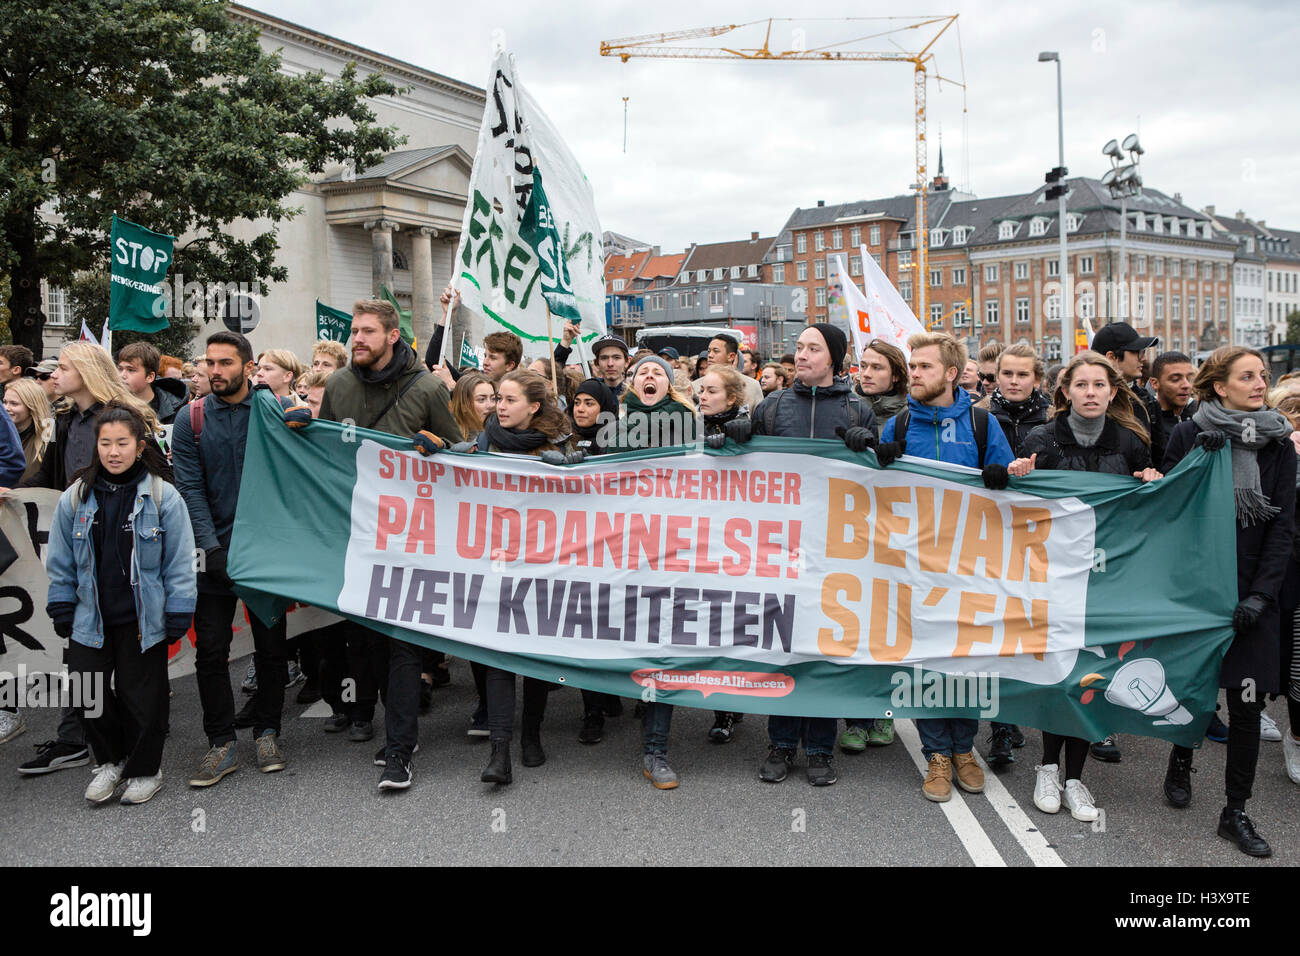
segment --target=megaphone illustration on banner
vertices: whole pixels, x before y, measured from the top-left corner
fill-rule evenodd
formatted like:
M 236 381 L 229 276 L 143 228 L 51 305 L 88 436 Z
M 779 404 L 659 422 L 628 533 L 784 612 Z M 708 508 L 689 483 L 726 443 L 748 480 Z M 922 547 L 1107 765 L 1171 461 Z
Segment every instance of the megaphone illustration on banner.
M 1165 671 L 1160 661 L 1150 658 L 1141 658 L 1124 663 L 1116 672 L 1105 692 L 1105 698 L 1110 703 L 1139 711 L 1147 716 L 1160 719 L 1153 720 L 1155 725 L 1184 725 L 1192 722 L 1192 716 L 1179 702 L 1166 683 Z

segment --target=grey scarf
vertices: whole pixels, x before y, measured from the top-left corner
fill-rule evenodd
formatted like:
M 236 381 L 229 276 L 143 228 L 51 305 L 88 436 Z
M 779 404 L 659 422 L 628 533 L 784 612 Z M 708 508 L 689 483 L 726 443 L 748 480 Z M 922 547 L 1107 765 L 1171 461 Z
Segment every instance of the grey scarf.
M 1092 447 L 1098 441 L 1106 423 L 1106 418 L 1104 414 L 1093 419 L 1088 419 L 1079 414 L 1071 407 L 1068 416 L 1068 423 L 1076 441 L 1081 447 Z
M 1262 492 L 1257 455 L 1258 450 L 1270 442 L 1287 437 L 1293 429 L 1285 417 L 1275 410 L 1264 408 L 1257 411 L 1238 411 L 1225 409 L 1219 401 L 1200 402 L 1191 419 L 1203 430 L 1223 431 L 1231 442 L 1232 458 L 1232 472 L 1237 520 L 1242 527 L 1268 521 L 1280 512 Z

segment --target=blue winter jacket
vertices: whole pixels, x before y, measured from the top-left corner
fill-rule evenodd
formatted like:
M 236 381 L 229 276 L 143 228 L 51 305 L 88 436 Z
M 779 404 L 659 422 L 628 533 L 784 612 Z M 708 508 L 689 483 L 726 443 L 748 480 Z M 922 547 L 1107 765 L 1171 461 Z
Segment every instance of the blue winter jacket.
M 138 483 L 131 521 L 135 536 L 130 573 L 141 637 L 141 650 L 147 650 L 165 639 L 167 614 L 192 615 L 197 596 L 193 531 L 183 497 L 172 485 L 159 479 L 160 501 L 154 502 L 153 476 L 145 472 Z M 72 640 L 87 647 L 102 648 L 104 639 L 97 589 L 97 576 L 91 528 L 98 506 L 93 489 L 73 505 L 82 483 L 78 480 L 60 496 L 49 533 L 47 569 L 49 579 L 48 604 L 76 603 Z
M 981 466 L 973 429 L 972 404 L 969 393 L 959 388 L 953 403 L 945 407 L 934 407 L 922 404 L 909 395 L 907 402 L 910 420 L 906 437 L 906 453 L 911 456 L 977 468 Z M 985 459 L 983 464 L 1009 465 L 1015 457 L 995 416 L 989 414 Z M 885 425 L 881 435 L 881 442 L 894 441 L 895 419 L 890 419 Z
M 22 478 L 26 467 L 26 459 L 18 431 L 7 412 L 0 416 L 0 487 L 12 488 L 16 486 Z

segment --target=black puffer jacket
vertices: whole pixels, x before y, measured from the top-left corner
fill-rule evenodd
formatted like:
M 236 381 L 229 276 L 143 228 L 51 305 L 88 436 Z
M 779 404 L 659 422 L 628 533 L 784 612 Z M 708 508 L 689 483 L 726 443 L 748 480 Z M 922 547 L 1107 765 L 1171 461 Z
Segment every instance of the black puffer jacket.
M 988 409 L 997 419 L 1010 446 L 1017 457 L 1025 457 L 1021 452 L 1022 445 L 1031 431 L 1047 422 L 1048 400 L 1035 388 L 1030 397 L 1023 402 L 1015 403 L 1005 398 L 996 388 L 994 392 L 975 406 Z
M 159 377 L 152 382 L 154 396 L 150 404 L 162 425 L 172 424 L 178 411 L 190 401 L 189 388 L 188 383 L 182 379 Z
M 759 435 L 812 438 L 837 438 L 836 428 L 864 427 L 875 431 L 875 417 L 869 404 L 855 394 L 847 378 L 836 378 L 830 386 L 812 388 L 797 380 L 793 386 L 773 393 L 763 401 L 753 413 L 753 433 Z
M 1149 447 L 1134 433 L 1108 417 L 1096 444 L 1086 447 L 1078 444 L 1070 427 L 1068 413 L 1063 412 L 1048 422 L 1033 429 L 1024 440 L 1018 455 L 1026 458 L 1037 453 L 1035 468 L 1043 469 L 1085 471 L 1128 476 L 1152 466 Z

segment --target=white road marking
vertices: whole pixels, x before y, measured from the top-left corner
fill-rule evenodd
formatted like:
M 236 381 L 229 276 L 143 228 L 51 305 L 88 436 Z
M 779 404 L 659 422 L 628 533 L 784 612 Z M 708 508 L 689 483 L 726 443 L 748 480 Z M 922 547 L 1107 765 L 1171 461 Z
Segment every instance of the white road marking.
M 1049 845 L 1046 837 L 1031 820 L 1002 782 L 990 769 L 978 752 L 974 751 L 978 763 L 985 773 L 986 782 L 984 792 L 993 808 L 1036 866 L 1065 867 L 1065 863 Z
M 961 789 L 954 782 L 952 800 L 938 805 L 977 867 L 1003 867 L 1007 865 L 963 798 Z M 899 720 L 894 721 L 895 733 L 901 740 L 923 776 L 927 770 L 927 763 L 922 752 L 919 735 L 912 720 Z M 919 791 L 916 796 L 919 801 L 928 802 Z

